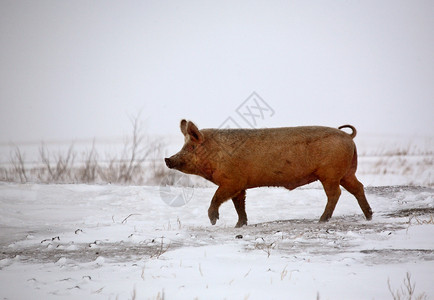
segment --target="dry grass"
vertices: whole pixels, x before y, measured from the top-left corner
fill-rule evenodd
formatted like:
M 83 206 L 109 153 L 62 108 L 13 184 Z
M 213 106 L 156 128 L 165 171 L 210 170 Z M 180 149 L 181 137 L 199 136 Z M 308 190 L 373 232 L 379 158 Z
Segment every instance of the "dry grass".
M 170 242 L 169 244 L 165 246 L 164 243 L 164 237 L 161 237 L 161 241 L 159 247 L 158 246 L 154 254 L 151 255 L 150 258 L 154 258 L 159 259 L 161 255 L 162 255 L 168 251 L 170 247 Z
M 257 249 L 261 250 L 267 254 L 267 258 L 269 258 L 271 254 L 272 250 L 276 248 L 276 241 L 271 243 L 267 243 L 264 241 L 265 242 L 260 242 L 255 244 L 255 249 Z

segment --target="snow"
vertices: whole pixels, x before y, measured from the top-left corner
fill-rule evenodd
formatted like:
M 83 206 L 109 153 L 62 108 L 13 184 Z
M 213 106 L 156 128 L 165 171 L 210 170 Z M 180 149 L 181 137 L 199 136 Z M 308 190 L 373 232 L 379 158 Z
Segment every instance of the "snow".
M 407 271 L 416 285 L 416 295 L 424 293 L 429 300 L 434 298 L 433 272 L 434 268 L 434 189 L 427 187 L 395 186 L 366 187 L 368 200 L 374 211 L 373 221 L 366 221 L 354 197 L 344 190 L 330 223 L 317 223 L 326 203 L 324 192 L 314 184 L 290 192 L 279 188 L 261 188 L 247 191 L 247 210 L 249 226 L 238 229 L 233 228 L 238 218 L 231 202 L 224 203 L 220 210 L 220 219 L 214 227 L 209 224 L 207 209 L 216 187 L 194 188 L 184 206 L 175 207 L 167 205 L 162 193 L 167 191 L 158 186 L 68 185 L 12 184 L 2 183 L 0 187 L 0 299 L 392 299 L 387 280 L 394 290 L 401 289 Z M 183 192 L 181 187 L 174 187 L 169 191 L 175 195 Z

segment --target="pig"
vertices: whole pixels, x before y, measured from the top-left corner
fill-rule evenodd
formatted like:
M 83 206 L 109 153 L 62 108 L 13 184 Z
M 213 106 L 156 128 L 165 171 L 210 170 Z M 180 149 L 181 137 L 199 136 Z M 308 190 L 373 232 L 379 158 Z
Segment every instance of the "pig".
M 185 138 L 185 143 L 180 151 L 169 158 L 165 158 L 165 162 L 168 168 L 178 170 L 184 173 L 198 175 L 212 182 L 218 186 L 208 210 L 208 216 L 213 226 L 219 218 L 219 206 L 231 198 L 238 215 L 238 221 L 235 227 L 241 227 L 247 224 L 247 216 L 245 208 L 246 190 L 252 188 L 267 186 L 282 187 L 292 190 L 315 181 L 319 180 L 324 188 L 327 199 L 326 207 L 319 221 L 324 222 L 331 218 L 341 192 L 340 185 L 355 196 L 367 220 L 372 220 L 372 211 L 365 196 L 363 184 L 357 180 L 355 173 L 357 168 L 357 150 L 353 140 L 356 135 L 356 129 L 350 125 L 343 125 L 337 129 L 328 127 L 312 126 L 254 129 L 199 129 L 193 122 L 183 119 L 180 124 L 181 131 Z M 350 134 L 339 129 L 346 128 L 352 129 Z

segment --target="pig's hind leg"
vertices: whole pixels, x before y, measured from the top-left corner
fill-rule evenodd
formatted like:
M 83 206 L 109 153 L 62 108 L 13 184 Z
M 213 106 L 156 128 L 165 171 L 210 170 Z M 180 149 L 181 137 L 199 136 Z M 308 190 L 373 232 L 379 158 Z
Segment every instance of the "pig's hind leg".
M 232 198 L 234 205 L 238 215 L 238 221 L 235 227 L 235 228 L 239 228 L 245 225 L 247 225 L 247 217 L 245 209 L 245 204 L 246 192 L 247 191 L 243 190 L 240 192 Z
M 355 175 L 356 174 L 349 174 L 342 179 L 340 184 L 349 192 L 355 196 L 367 220 L 371 220 L 372 218 L 372 210 L 365 196 L 363 184 L 359 182 Z
M 213 197 L 209 208 L 208 213 L 209 218 L 212 225 L 215 225 L 217 220 L 219 219 L 219 208 L 222 203 L 234 197 L 239 193 L 240 189 L 236 189 L 230 188 L 223 186 L 219 186 Z

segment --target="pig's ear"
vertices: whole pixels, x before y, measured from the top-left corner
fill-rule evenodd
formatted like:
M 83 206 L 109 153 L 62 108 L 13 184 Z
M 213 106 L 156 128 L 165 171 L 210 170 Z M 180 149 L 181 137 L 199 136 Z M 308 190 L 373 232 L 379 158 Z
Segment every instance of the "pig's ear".
M 204 137 L 202 133 L 199 130 L 194 123 L 189 121 L 187 124 L 187 133 L 190 137 L 193 142 L 200 144 L 204 141 Z
M 181 131 L 185 137 L 186 133 L 187 135 L 187 122 L 184 118 L 182 121 L 181 119 L 180 126 Z

